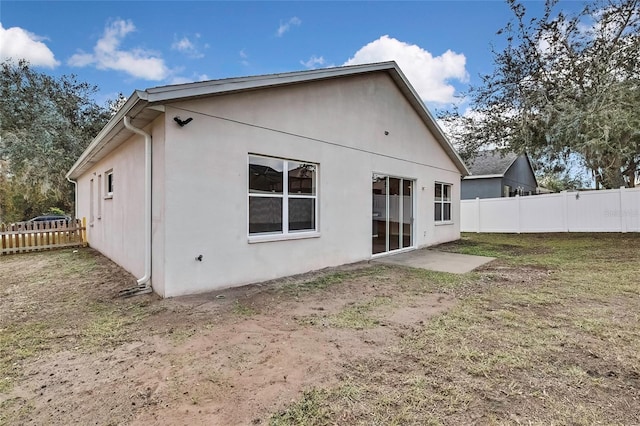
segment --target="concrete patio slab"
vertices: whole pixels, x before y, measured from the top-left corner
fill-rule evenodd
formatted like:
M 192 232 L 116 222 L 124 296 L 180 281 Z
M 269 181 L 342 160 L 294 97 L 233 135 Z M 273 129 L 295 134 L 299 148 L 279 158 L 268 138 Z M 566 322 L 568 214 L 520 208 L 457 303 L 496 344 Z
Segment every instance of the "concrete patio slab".
M 460 274 L 469 272 L 495 259 L 492 257 L 488 257 L 445 252 L 432 249 L 421 249 L 387 256 L 374 259 L 372 262 L 385 264 L 409 266 L 410 267 L 436 271 Z

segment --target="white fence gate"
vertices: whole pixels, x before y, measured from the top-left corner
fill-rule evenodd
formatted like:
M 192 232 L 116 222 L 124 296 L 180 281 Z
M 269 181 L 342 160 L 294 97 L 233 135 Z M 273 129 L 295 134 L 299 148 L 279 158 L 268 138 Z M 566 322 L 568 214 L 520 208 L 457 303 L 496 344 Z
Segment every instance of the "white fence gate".
M 640 188 L 629 189 L 621 188 L 620 189 L 577 192 L 564 192 L 553 194 L 520 197 L 465 200 L 461 200 L 461 232 L 503 233 L 568 232 L 640 232 Z

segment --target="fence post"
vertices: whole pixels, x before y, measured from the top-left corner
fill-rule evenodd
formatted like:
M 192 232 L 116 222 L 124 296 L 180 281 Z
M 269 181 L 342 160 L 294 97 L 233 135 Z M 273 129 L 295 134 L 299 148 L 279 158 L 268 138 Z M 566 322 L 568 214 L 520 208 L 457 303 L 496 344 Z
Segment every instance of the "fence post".
M 622 233 L 626 233 L 627 231 L 626 227 L 626 223 L 623 206 L 624 208 L 623 198 L 625 194 L 625 188 L 626 187 L 622 186 L 619 189 L 619 196 L 620 218 L 620 232 Z
M 6 237 L 4 233 L 6 230 L 6 226 L 3 222 L 1 225 L 0 223 L 0 244 L 0 254 L 3 254 L 6 247 Z
M 480 198 L 478 197 L 476 197 L 475 202 L 476 200 L 475 206 L 476 204 L 476 209 L 477 215 L 476 213 L 477 222 L 476 233 L 480 233 L 481 232 L 480 227 L 481 229 L 480 207 Z
M 516 200 L 517 212 L 517 233 L 520 234 L 521 232 L 521 207 L 520 196 L 521 195 L 517 194 L 515 196 Z
M 83 217 L 82 220 L 82 226 L 83 230 L 81 230 L 81 235 L 82 241 L 84 245 L 87 245 L 88 241 L 87 234 L 86 221 L 86 217 Z
M 563 219 L 563 228 L 565 232 L 570 232 L 569 226 L 568 213 L 568 194 L 567 190 L 565 190 L 561 191 L 563 197 L 561 205 L 561 211 Z

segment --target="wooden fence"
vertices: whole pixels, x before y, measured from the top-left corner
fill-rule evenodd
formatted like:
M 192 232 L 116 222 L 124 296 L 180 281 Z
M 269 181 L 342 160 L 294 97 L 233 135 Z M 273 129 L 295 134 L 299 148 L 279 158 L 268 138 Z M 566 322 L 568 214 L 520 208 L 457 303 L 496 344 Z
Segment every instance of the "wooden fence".
M 68 221 L 64 220 L 35 222 L 20 222 L 8 225 L 0 224 L 0 255 L 37 251 L 66 247 L 70 247 L 85 246 L 87 241 L 86 236 L 86 219 L 77 219 Z

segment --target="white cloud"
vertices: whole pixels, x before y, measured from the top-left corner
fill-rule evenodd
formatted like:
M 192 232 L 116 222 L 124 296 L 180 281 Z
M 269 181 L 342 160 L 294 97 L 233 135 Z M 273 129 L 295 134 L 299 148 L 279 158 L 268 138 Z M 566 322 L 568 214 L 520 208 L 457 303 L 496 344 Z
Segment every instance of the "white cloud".
M 59 61 L 56 60 L 52 51 L 43 42 L 44 38 L 30 32 L 19 27 L 13 27 L 5 29 L 0 22 L 0 61 L 9 60 L 17 62 L 22 59 L 28 60 L 31 65 L 53 68 L 59 65 Z
M 247 66 L 249 65 L 249 61 L 248 60 L 249 56 L 246 52 L 245 49 L 243 49 L 239 51 L 239 55 L 241 59 L 240 63 L 245 66 Z
M 149 80 L 164 80 L 170 72 L 163 59 L 156 54 L 142 49 L 121 50 L 120 46 L 123 40 L 127 35 L 135 30 L 134 23 L 119 19 L 106 26 L 103 36 L 99 39 L 93 49 L 93 53 L 81 52 L 73 55 L 68 61 L 68 65 L 82 67 L 94 64 L 98 69 L 123 71 L 134 77 Z
M 188 57 L 197 59 L 205 56 L 199 49 L 195 43 L 185 36 L 179 40 L 176 39 L 172 44 L 171 47 L 172 50 L 176 50 L 187 55 Z M 196 39 L 200 37 L 198 33 L 195 36 Z
M 172 49 L 180 51 L 189 51 L 194 49 L 195 47 L 191 41 L 186 37 L 184 37 L 180 40 L 178 40 L 173 43 L 171 47 Z
M 302 61 L 302 60 L 299 62 L 307 68 L 312 69 L 325 64 L 325 60 L 322 56 L 318 57 L 316 55 L 312 55 L 307 61 Z
M 276 34 L 278 37 L 282 37 L 284 34 L 290 30 L 292 26 L 300 26 L 302 22 L 299 18 L 295 17 L 291 17 L 287 22 L 283 23 L 281 22 Z
M 468 82 L 468 74 L 465 67 L 466 61 L 464 54 L 459 54 L 448 50 L 441 55 L 435 57 L 429 52 L 417 45 L 409 44 L 385 35 L 366 45 L 356 52 L 344 65 L 350 65 L 388 61 L 392 60 L 396 61 L 423 101 L 441 104 L 452 103 L 456 102 L 455 96 L 455 88 L 448 81 L 453 79 L 462 82 Z
M 455 135 L 462 134 L 467 120 L 473 120 L 482 121 L 484 115 L 477 111 L 467 107 L 460 116 L 456 116 L 455 118 L 449 118 L 445 120 L 438 118 L 436 120 L 438 124 L 446 135 L 454 142 L 456 141 Z

